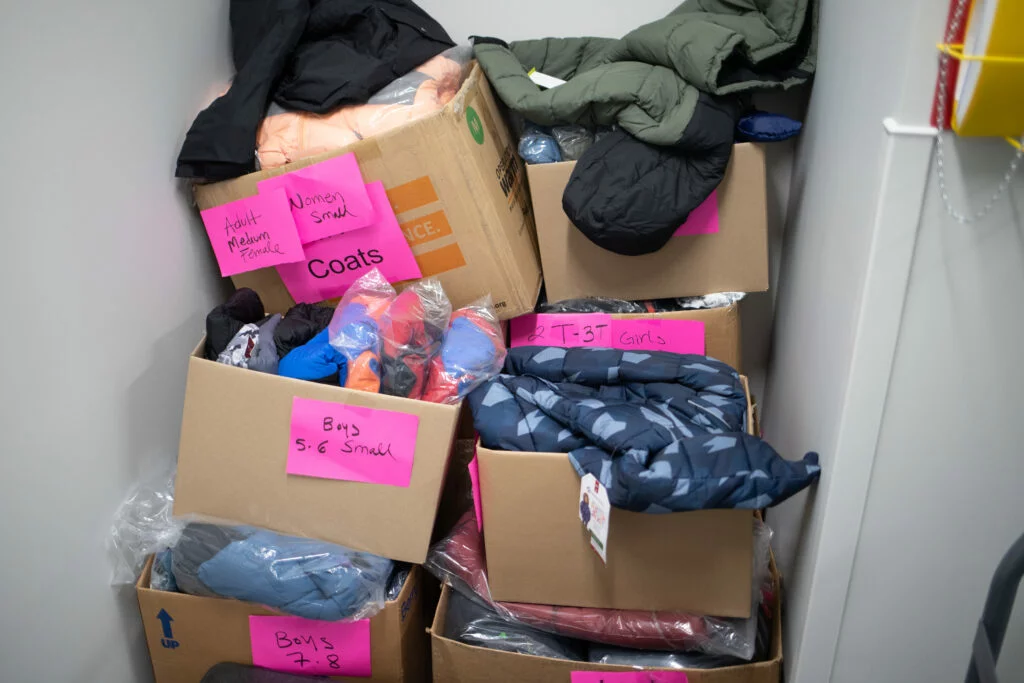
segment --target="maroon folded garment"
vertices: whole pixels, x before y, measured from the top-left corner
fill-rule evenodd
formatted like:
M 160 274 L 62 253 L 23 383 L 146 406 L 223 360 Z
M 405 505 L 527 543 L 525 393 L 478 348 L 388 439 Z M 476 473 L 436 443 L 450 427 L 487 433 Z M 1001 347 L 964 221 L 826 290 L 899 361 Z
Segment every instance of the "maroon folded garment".
M 462 517 L 449 536 L 432 547 L 426 566 L 439 579 L 448 581 L 464 592 L 468 590 L 488 603 L 503 616 L 545 631 L 589 641 L 638 649 L 691 650 L 738 656 L 735 643 L 722 642 L 720 636 L 726 635 L 726 641 L 735 640 L 740 633 L 726 633 L 722 631 L 740 631 L 743 620 L 729 620 L 682 613 L 586 608 L 503 602 L 495 603 L 490 596 L 482 538 L 471 510 Z

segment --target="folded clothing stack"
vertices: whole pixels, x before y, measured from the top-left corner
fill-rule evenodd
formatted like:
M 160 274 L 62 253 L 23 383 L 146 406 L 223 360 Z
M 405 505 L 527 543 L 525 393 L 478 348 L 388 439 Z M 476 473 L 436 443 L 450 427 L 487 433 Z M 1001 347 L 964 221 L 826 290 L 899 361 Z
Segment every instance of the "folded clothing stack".
M 269 531 L 250 527 L 230 527 L 192 522 L 185 527 L 179 540 L 170 552 L 173 577 L 179 591 L 194 595 L 232 598 L 266 605 L 299 617 L 330 621 L 363 619 L 374 615 L 383 608 L 393 568 L 392 560 L 316 540 L 286 536 Z
M 767 652 L 767 638 L 759 637 L 762 618 L 770 616 L 772 586 L 769 570 L 770 529 L 759 521 L 755 527 L 752 596 L 754 608 L 749 619 L 723 618 L 674 612 L 602 609 L 517 603 L 495 602 L 490 595 L 482 537 L 471 510 L 459 522 L 448 536 L 431 548 L 425 567 L 440 580 L 449 583 L 454 589 L 445 622 L 446 636 L 472 644 L 542 656 L 586 661 L 587 656 L 599 653 L 601 657 L 631 656 L 640 651 L 689 653 L 685 660 L 705 660 L 706 664 L 741 663 Z
M 398 294 L 376 268 L 354 282 L 335 309 L 301 303 L 282 315 L 267 316 L 258 295 L 250 289 L 240 289 L 207 316 L 205 358 L 227 364 L 293 378 L 343 386 L 352 389 L 441 403 L 457 403 L 480 384 L 500 372 L 506 354 L 503 332 L 488 298 L 453 312 L 441 285 L 435 280 L 420 281 Z

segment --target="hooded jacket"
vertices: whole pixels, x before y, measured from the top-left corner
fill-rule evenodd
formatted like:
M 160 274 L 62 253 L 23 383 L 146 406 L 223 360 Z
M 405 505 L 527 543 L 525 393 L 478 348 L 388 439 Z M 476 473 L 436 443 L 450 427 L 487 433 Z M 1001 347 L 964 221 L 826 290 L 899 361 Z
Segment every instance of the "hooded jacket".
M 622 254 L 642 254 L 660 249 L 689 213 L 720 183 L 729 160 L 739 108 L 735 95 L 759 89 L 787 88 L 808 80 L 814 69 L 816 10 L 814 0 L 689 0 L 662 19 L 636 29 L 619 40 L 600 38 L 551 38 L 507 44 L 491 38 L 477 38 L 474 53 L 499 97 L 510 108 L 537 124 L 617 125 L 622 132 L 595 144 L 580 158 L 563 198 L 563 206 L 572 222 L 595 244 Z M 562 80 L 566 83 L 544 90 L 528 78 L 530 68 Z

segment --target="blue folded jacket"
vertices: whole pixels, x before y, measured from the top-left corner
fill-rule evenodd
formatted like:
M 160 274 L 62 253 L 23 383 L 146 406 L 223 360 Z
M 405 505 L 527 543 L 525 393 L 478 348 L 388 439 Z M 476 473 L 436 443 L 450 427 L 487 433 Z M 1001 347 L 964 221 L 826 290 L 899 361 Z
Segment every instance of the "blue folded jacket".
M 370 617 L 381 609 L 386 601 L 386 592 L 393 565 L 391 560 L 315 540 L 288 536 L 250 527 L 224 527 L 207 524 L 188 524 L 172 552 L 172 566 L 175 580 L 180 590 L 189 594 L 224 597 L 259 603 L 304 618 L 332 621 Z

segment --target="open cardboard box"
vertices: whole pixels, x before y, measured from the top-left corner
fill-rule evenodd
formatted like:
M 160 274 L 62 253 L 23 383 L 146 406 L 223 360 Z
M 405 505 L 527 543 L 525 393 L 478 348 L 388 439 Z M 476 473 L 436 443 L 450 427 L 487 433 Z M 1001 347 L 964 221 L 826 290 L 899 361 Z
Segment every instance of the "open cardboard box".
M 257 526 L 292 535 L 315 538 L 394 559 L 420 564 L 425 561 L 449 457 L 457 431 L 461 407 L 359 391 L 258 372 L 209 361 L 202 356 L 202 341 L 190 357 L 185 397 L 175 492 L 174 514 Z M 286 474 L 292 399 L 297 397 L 407 413 L 420 417 L 410 486 L 402 487 Z
M 766 200 L 766 174 L 763 148 L 750 143 L 736 144 L 725 176 L 716 191 L 720 230 L 716 233 L 675 236 L 658 252 L 637 256 L 623 256 L 599 247 L 587 239 L 569 220 L 562 208 L 562 196 L 576 161 L 526 165 L 535 219 L 543 273 L 548 299 L 552 301 L 589 296 L 602 296 L 631 300 L 689 296 L 728 291 L 747 292 L 765 291 L 769 287 Z
M 257 194 L 257 182 L 349 152 L 355 153 L 365 182 L 383 181 L 388 197 L 424 276 L 439 279 L 455 309 L 489 294 L 500 318 L 508 318 L 533 310 L 541 284 L 532 210 L 526 194 L 523 164 L 516 151 L 517 141 L 510 135 L 483 71 L 475 64 L 456 96 L 440 111 L 353 144 L 279 167 L 216 183 L 195 186 L 195 199 L 201 211 Z M 284 312 L 295 303 L 274 267 L 233 275 L 235 287 L 250 287 L 260 295 L 268 312 Z
M 445 584 L 430 630 L 433 673 L 435 681 L 447 683 L 519 683 L 523 681 L 569 682 L 574 671 L 629 672 L 637 669 L 619 665 L 592 664 L 502 651 L 466 644 L 444 636 L 448 604 L 452 588 Z M 771 564 L 774 588 L 772 612 L 771 642 L 767 661 L 712 669 L 686 669 L 688 683 L 779 683 L 781 679 L 782 659 L 782 640 L 780 580 L 773 560 Z
M 274 616 L 282 614 L 263 606 L 231 599 L 205 597 L 150 589 L 152 557 L 148 560 L 135 587 L 156 683 L 199 683 L 210 668 L 222 662 L 251 665 L 253 661 L 249 627 L 249 616 Z M 426 623 L 422 604 L 423 576 L 421 567 L 413 567 L 399 596 L 386 604 L 383 610 L 370 619 L 371 678 L 338 677 L 334 680 L 390 683 L 425 683 L 430 679 L 427 646 L 423 633 Z
M 657 515 L 615 509 L 611 512 L 606 566 L 589 544 L 589 537 L 578 517 L 580 481 L 566 454 L 496 451 L 480 447 L 478 451 L 485 548 L 490 589 L 495 601 L 622 609 L 680 611 L 726 617 L 749 617 L 751 606 L 754 513 L 749 510 L 706 510 Z M 748 399 L 747 428 L 752 434 L 753 424 L 749 387 L 742 377 Z

